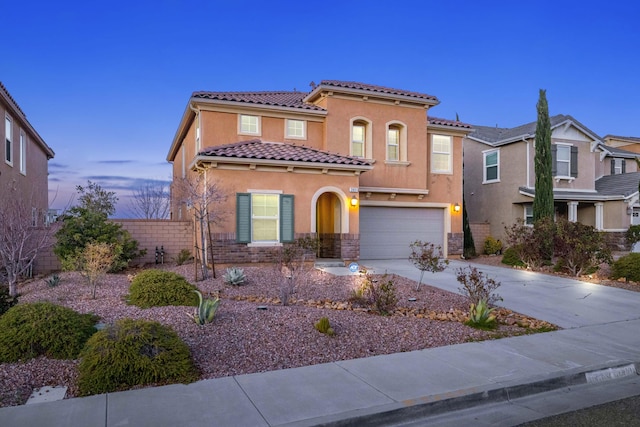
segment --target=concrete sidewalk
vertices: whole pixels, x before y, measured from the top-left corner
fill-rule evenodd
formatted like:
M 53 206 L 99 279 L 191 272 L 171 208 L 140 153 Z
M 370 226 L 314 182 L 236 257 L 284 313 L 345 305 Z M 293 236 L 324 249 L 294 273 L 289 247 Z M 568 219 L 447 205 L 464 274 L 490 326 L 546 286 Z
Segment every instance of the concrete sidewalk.
M 589 307 L 605 306 L 607 315 L 583 313 L 588 298 L 577 298 L 586 288 L 578 282 L 549 277 L 540 283 L 534 278 L 522 285 L 507 268 L 493 271 L 510 284 L 509 296 L 500 288 L 506 306 L 520 293 L 522 301 L 530 293 L 529 305 L 532 312 L 538 310 L 535 305 L 549 301 L 547 312 L 564 311 L 553 318 L 540 317 L 557 324 L 587 324 L 555 332 L 450 346 L 290 369 L 201 381 L 187 385 L 173 385 L 0 409 L 0 426 L 256 426 L 377 425 L 389 426 L 487 403 L 504 402 L 542 392 L 587 384 L 601 384 L 635 376 L 640 363 L 640 321 L 637 311 L 640 295 L 630 291 L 611 292 L 601 287 L 590 289 L 593 299 Z M 518 420 L 536 419 L 546 415 L 540 410 L 525 408 Z M 376 270 L 397 268 L 398 262 L 362 262 Z M 538 295 L 556 291 L 559 302 Z M 424 278 L 430 285 L 443 272 Z M 627 300 L 617 309 L 606 304 Z M 554 408 L 552 403 L 545 408 L 552 413 Z M 413 271 L 400 273 L 412 277 Z M 635 385 L 640 395 L 640 382 Z

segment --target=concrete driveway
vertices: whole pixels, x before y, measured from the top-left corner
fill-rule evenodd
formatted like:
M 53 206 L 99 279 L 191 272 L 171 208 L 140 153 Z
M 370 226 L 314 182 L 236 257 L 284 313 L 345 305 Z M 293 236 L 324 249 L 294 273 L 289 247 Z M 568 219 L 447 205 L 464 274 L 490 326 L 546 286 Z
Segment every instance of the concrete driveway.
M 497 267 L 451 260 L 449 266 L 443 272 L 435 273 L 426 272 L 422 282 L 448 291 L 459 293 L 460 284 L 456 278 L 456 272 L 461 268 L 466 268 L 471 265 L 502 284 L 496 291 L 503 299 L 498 305 L 523 314 L 552 323 L 564 329 L 603 324 L 621 321 L 640 319 L 640 292 L 634 292 L 621 289 L 597 285 L 572 279 L 506 267 Z M 419 281 L 420 271 L 407 260 L 361 260 L 360 265 L 379 273 L 393 273 Z

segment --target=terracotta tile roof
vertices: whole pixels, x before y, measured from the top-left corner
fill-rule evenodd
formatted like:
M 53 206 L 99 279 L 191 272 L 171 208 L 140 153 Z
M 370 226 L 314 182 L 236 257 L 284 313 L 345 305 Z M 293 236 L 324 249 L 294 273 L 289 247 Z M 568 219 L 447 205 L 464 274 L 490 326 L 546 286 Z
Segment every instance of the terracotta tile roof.
M 436 97 L 434 96 L 422 93 L 390 88 L 382 86 L 368 84 L 356 82 L 332 80 L 322 80 L 318 86 L 327 86 L 332 87 L 353 89 L 391 95 L 397 95 L 432 101 L 438 101 Z
M 199 152 L 199 156 L 225 157 L 230 158 L 245 159 L 290 161 L 320 164 L 351 165 L 354 166 L 370 166 L 369 162 L 362 159 L 332 153 L 314 148 L 286 143 L 261 141 L 260 139 L 253 139 L 251 140 L 206 148 Z
M 235 102 L 250 104 L 306 109 L 306 110 L 325 111 L 324 109 L 313 104 L 302 102 L 308 93 L 296 91 L 272 91 L 250 92 L 211 92 L 199 91 L 192 94 L 192 98 L 208 99 L 213 100 Z
M 470 131 L 473 127 L 469 124 L 455 120 L 451 120 L 433 117 L 428 117 L 428 123 L 433 125 L 448 126 L 456 128 L 470 129 Z

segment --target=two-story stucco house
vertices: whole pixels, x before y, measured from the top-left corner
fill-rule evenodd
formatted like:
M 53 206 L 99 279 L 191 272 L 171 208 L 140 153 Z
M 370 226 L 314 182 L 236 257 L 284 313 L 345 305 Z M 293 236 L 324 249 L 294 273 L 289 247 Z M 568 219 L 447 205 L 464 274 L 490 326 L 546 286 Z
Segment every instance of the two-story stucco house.
M 629 137 L 610 135 L 611 134 L 603 136 L 604 143 L 608 146 L 618 148 L 637 153 L 640 153 L 640 137 Z
M 638 182 L 640 178 L 637 161 L 638 154 L 618 148 L 605 145 L 600 137 L 571 116 L 557 115 L 550 118 L 552 134 L 553 188 L 556 215 L 593 226 L 597 229 L 619 234 L 626 231 L 631 224 L 637 221 L 640 205 L 638 199 Z M 478 126 L 464 139 L 465 177 L 465 201 L 470 223 L 489 223 L 491 236 L 498 239 L 505 239 L 504 229 L 520 219 L 529 224 L 533 218 L 533 200 L 535 196 L 535 173 L 534 166 L 536 121 L 513 128 L 505 128 Z
M 462 138 L 471 130 L 470 126 L 456 121 L 428 118 L 429 109 L 439 103 L 438 98 L 426 94 L 361 83 L 328 80 L 312 86 L 311 92 L 194 92 L 189 100 L 166 158 L 173 164 L 173 181 L 198 173 L 205 173 L 220 183 L 229 196 L 222 210 L 232 213 L 212 231 L 213 250 L 219 260 L 231 262 L 263 261 L 271 248 L 301 236 L 314 235 L 320 240 L 318 257 L 348 260 L 408 257 L 410 243 L 417 239 L 442 245 L 447 255 L 462 252 Z M 172 194 L 172 219 L 185 221 L 189 214 L 176 195 Z
M 54 153 L 28 121 L 25 114 L 3 84 L 0 81 L 0 113 L 3 123 L 1 132 L 3 144 L 1 151 L 2 155 L 0 162 L 0 200 L 7 200 L 12 197 L 19 197 L 31 205 L 31 221 L 34 226 L 40 226 L 46 219 L 48 208 L 48 160 L 54 157 Z

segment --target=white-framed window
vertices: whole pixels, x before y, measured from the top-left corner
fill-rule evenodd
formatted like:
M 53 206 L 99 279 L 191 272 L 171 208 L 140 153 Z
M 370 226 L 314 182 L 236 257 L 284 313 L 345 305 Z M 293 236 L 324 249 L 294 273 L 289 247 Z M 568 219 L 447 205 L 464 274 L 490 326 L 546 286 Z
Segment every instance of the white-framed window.
M 452 137 L 443 135 L 432 135 L 432 147 L 431 154 L 432 152 L 431 169 L 433 173 L 445 173 L 449 174 L 452 173 Z
M 398 161 L 400 158 L 400 127 L 393 125 L 395 126 L 390 126 L 387 130 L 387 161 Z
M 239 134 L 256 135 L 261 135 L 260 117 L 251 115 L 239 114 Z
M 32 206 L 31 217 L 31 223 L 32 227 L 36 227 L 38 222 L 37 220 L 38 218 L 38 212 L 37 208 L 33 207 Z
M 12 120 L 7 114 L 5 117 L 5 162 L 12 166 L 13 162 L 13 154 L 12 149 L 13 151 L 12 134 Z
M 200 114 L 196 114 L 196 120 L 195 137 L 196 155 L 200 152 L 201 148 L 201 123 Z
M 361 122 L 356 122 L 352 125 L 351 136 L 351 155 L 355 157 L 365 157 L 365 147 L 366 129 L 366 125 Z
M 534 221 L 533 220 L 533 205 L 531 204 L 527 204 L 525 205 L 524 206 L 524 224 L 527 225 L 533 225 Z
M 249 190 L 249 193 L 236 193 L 236 238 L 239 243 L 245 243 L 261 245 L 269 245 L 294 241 L 294 195 L 284 194 L 278 191 L 258 190 Z
M 491 150 L 483 152 L 483 183 L 499 182 L 500 178 L 499 169 L 500 154 L 499 150 Z
M 626 164 L 625 159 L 619 158 L 615 158 L 611 160 L 611 173 L 612 175 L 616 174 L 624 174 L 626 171 Z
M 290 119 L 285 119 L 285 137 L 295 139 L 306 139 L 306 121 Z
M 556 159 L 556 176 L 566 177 L 570 177 L 571 165 L 571 145 L 565 145 L 557 144 Z
M 24 175 L 26 175 L 26 153 L 27 149 L 26 142 L 26 136 L 25 134 L 22 130 L 20 133 L 19 148 L 19 152 L 20 160 L 19 158 L 20 172 Z
M 257 194 L 255 193 L 251 195 L 252 211 L 252 242 L 279 242 L 279 194 Z

